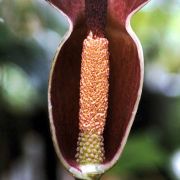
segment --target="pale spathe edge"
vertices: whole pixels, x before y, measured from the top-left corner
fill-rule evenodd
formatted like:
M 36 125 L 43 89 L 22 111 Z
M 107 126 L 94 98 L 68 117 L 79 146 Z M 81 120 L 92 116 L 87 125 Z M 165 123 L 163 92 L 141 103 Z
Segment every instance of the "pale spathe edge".
M 103 173 L 114 165 L 118 160 L 123 150 L 125 145 L 132 125 L 136 114 L 140 99 L 142 91 L 143 82 L 144 76 L 144 60 L 142 47 L 140 42 L 138 38 L 132 29 L 130 23 L 131 18 L 135 12 L 136 12 L 151 0 L 147 0 L 146 2 L 142 4 L 129 14 L 126 20 L 126 26 L 125 26 L 127 31 L 133 40 L 136 45 L 138 53 L 138 55 L 140 63 L 140 78 L 141 76 L 140 83 L 137 98 L 129 123 L 122 141 L 120 149 L 118 151 L 112 160 L 106 164 L 99 165 L 99 164 L 90 165 L 86 165 L 79 167 L 80 169 L 75 168 L 70 166 L 63 156 L 58 146 L 58 142 L 56 136 L 56 131 L 54 127 L 52 114 L 51 93 L 50 95 L 51 90 L 51 86 L 48 86 L 48 106 L 50 123 L 50 127 L 53 141 L 56 152 L 63 165 L 75 176 L 79 178 L 90 180 L 91 178 L 86 175 L 89 174 L 101 174 Z M 62 15 L 66 18 L 67 18 L 69 25 L 69 29 L 66 34 L 65 34 L 63 39 L 58 47 L 54 58 L 52 64 L 50 73 L 49 84 L 51 84 L 52 80 L 52 75 L 53 71 L 56 61 L 58 55 L 62 47 L 71 34 L 73 29 L 73 25 L 72 22 L 67 15 L 55 6 L 54 5 L 50 3 L 50 5 L 54 7 L 56 10 L 60 11 Z
M 64 158 L 58 146 L 58 142 L 56 136 L 56 131 L 54 125 L 52 112 L 51 95 L 51 86 L 53 72 L 56 62 L 58 55 L 62 47 L 71 34 L 73 29 L 73 25 L 72 22 L 66 14 L 55 6 L 50 2 L 48 3 L 58 11 L 68 20 L 69 26 L 68 30 L 61 41 L 56 51 L 56 53 L 53 59 L 52 63 L 49 77 L 48 90 L 48 110 L 49 112 L 50 128 L 52 136 L 52 139 L 54 144 L 55 150 L 59 159 L 60 159 L 65 167 L 65 168 L 69 169 L 70 167 L 66 160 Z
M 142 92 L 143 83 L 144 77 L 144 59 L 142 46 L 138 38 L 135 33 L 132 29 L 130 22 L 132 16 L 140 9 L 151 0 L 148 0 L 142 4 L 129 14 L 126 20 L 126 24 L 125 26 L 127 31 L 133 40 L 136 45 L 138 53 L 139 60 L 140 66 L 140 83 L 137 95 L 137 97 L 132 113 L 129 123 L 124 136 L 121 143 L 120 148 L 117 152 L 113 159 L 109 162 L 107 164 L 101 165 L 101 168 L 105 170 L 105 171 L 112 167 L 118 160 L 122 152 L 127 141 L 128 136 L 134 120 L 138 107 L 140 99 Z

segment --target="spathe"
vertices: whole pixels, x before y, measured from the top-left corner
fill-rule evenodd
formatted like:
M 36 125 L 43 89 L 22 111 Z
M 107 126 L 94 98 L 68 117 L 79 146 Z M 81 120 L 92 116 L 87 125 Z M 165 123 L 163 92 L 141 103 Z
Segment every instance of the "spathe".
M 148 0 L 108 0 L 107 21 L 105 32 L 106 37 L 109 41 L 110 63 L 110 76 L 109 81 L 110 85 L 109 90 L 109 101 L 107 119 L 104 135 L 105 157 L 106 159 L 104 163 L 97 167 L 97 171 L 102 172 L 112 167 L 119 158 L 125 144 L 136 113 L 140 98 L 142 89 L 144 65 L 143 64 L 143 55 L 142 48 L 139 41 L 130 26 L 130 18 L 135 12 L 148 2 Z M 75 159 L 77 140 L 79 131 L 78 127 L 79 99 L 80 73 L 82 47 L 83 41 L 87 35 L 87 29 L 85 21 L 85 14 L 84 10 L 85 6 L 83 0 L 51 0 L 50 3 L 57 7 L 67 18 L 70 26 L 69 30 L 65 36 L 58 49 L 54 59 L 50 75 L 48 97 L 50 120 L 51 128 L 53 139 L 58 156 L 66 168 L 70 171 L 77 177 L 84 177 L 83 171 L 79 169 Z

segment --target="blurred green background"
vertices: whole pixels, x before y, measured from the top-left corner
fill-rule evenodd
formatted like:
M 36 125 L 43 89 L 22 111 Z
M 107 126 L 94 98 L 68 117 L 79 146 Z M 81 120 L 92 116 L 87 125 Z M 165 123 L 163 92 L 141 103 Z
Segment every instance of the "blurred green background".
M 47 87 L 48 77 L 51 61 L 55 53 L 57 47 L 67 29 L 67 23 L 58 12 L 54 9 L 44 0 L 0 0 L 0 180 L 70 180 L 71 178 L 61 167 L 55 154 L 50 136 L 47 109 Z M 176 180 L 180 179 L 180 0 L 153 0 L 132 18 L 132 25 L 143 45 L 145 60 L 145 79 L 142 97 L 138 113 L 126 146 L 121 158 L 117 165 L 104 176 L 102 180 Z

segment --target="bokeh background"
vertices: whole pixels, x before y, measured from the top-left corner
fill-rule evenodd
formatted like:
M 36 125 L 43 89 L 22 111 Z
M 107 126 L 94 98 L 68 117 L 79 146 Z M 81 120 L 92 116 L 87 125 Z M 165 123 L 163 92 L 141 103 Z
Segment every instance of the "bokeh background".
M 65 19 L 44 0 L 0 0 L 0 180 L 71 180 L 72 178 L 64 171 L 59 162 L 54 151 L 50 135 L 47 108 L 47 85 L 50 66 L 57 47 L 68 27 Z M 153 0 L 132 18 L 132 26 L 139 37 L 143 45 L 145 60 L 145 79 L 142 97 L 136 118 L 126 146 L 121 158 L 117 165 L 104 176 L 103 180 L 180 180 L 180 0 Z

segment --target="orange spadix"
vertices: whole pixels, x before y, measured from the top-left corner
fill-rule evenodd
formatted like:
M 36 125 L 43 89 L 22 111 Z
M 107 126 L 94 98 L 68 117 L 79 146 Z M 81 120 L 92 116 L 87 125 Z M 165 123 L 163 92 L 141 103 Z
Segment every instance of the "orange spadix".
M 88 164 L 98 164 L 104 162 L 104 155 L 103 133 L 106 120 L 108 104 L 108 94 L 109 84 L 108 80 L 109 76 L 109 62 L 108 41 L 106 38 L 93 36 L 91 31 L 85 40 L 84 39 L 83 45 L 82 56 L 81 69 L 80 92 L 80 99 L 79 122 L 79 129 L 80 131 L 77 146 L 77 151 L 76 158 L 77 162 L 81 165 Z

